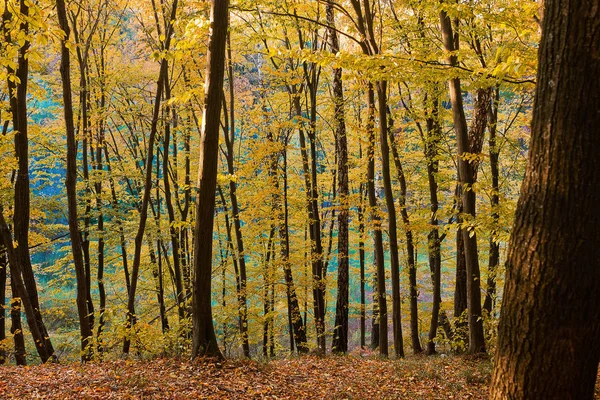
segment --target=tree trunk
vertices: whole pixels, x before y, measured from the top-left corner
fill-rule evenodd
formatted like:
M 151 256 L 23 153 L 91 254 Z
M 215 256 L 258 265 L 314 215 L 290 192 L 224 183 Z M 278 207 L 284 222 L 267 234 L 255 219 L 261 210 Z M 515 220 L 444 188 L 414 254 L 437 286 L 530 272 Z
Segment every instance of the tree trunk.
M 491 114 L 490 115 L 489 132 L 489 149 L 491 176 L 492 181 L 491 206 L 493 225 L 493 229 L 490 236 L 489 245 L 489 260 L 488 267 L 487 288 L 483 308 L 490 316 L 494 310 L 496 297 L 496 279 L 500 256 L 500 246 L 497 235 L 498 234 L 499 212 L 499 149 L 497 146 L 496 139 L 498 112 L 500 97 L 499 87 L 497 86 L 495 90 L 495 96 Z
M 392 286 L 394 349 L 396 357 L 404 357 L 403 338 L 401 320 L 401 305 L 400 288 L 399 265 L 396 213 L 390 171 L 390 158 L 388 140 L 387 97 L 387 81 L 381 81 L 377 83 L 377 88 L 379 112 L 379 123 L 380 145 L 382 161 L 382 170 L 385 198 L 388 216 L 388 225 L 389 247 L 391 263 L 390 262 Z
M 457 139 L 459 176 L 462 193 L 461 199 L 464 215 L 471 219 L 475 219 L 475 194 L 473 187 L 475 176 L 473 165 L 464 158 L 471 150 L 469 143 L 469 137 L 462 100 L 460 78 L 452 78 L 449 82 L 454 124 Z M 474 230 L 461 229 L 465 247 L 465 256 L 467 276 L 467 300 L 469 335 L 469 353 L 485 352 L 485 341 L 483 331 L 483 322 L 481 318 L 481 304 L 480 277 L 476 234 Z M 442 35 L 445 49 L 450 52 L 457 50 L 450 19 L 442 10 L 440 16 Z M 456 55 L 451 55 L 448 62 L 452 65 L 457 65 Z
M 229 22 L 228 13 L 229 0 L 212 0 L 211 15 L 211 31 L 207 55 L 207 66 L 205 88 L 205 99 L 200 142 L 200 153 L 197 204 L 196 205 L 196 221 L 194 229 L 194 250 L 193 311 L 192 318 L 193 326 L 192 357 L 205 356 L 222 358 L 215 335 L 212 317 L 211 290 L 212 260 L 212 246 L 216 185 L 218 169 L 218 151 L 219 133 L 223 96 L 223 85 L 225 66 L 225 47 Z
M 407 257 L 407 265 L 410 289 L 409 288 L 411 317 L 410 322 L 412 347 L 415 354 L 423 352 L 420 342 L 419 335 L 418 300 L 417 273 L 415 258 L 415 248 L 413 234 L 406 204 L 408 195 L 407 182 L 397 146 L 395 135 L 392 130 L 393 126 L 393 121 L 389 107 L 387 109 L 389 125 L 388 130 L 390 145 L 400 187 L 400 194 L 399 201 L 400 211 L 405 232 Z
M 69 230 L 71 238 L 73 257 L 75 267 L 77 287 L 77 296 L 76 300 L 79 318 L 81 346 L 81 361 L 89 361 L 92 355 L 91 342 L 93 335 L 91 318 L 92 312 L 89 308 L 88 287 L 89 280 L 86 274 L 82 250 L 81 233 L 78 226 L 77 197 L 76 183 L 77 179 L 77 148 L 73 115 L 73 109 L 70 68 L 70 55 L 66 43 L 69 37 L 70 32 L 64 0 L 56 0 L 57 13 L 61 29 L 66 33 L 61 43 L 61 63 L 60 68 L 62 83 L 67 142 L 67 158 L 66 181 L 68 208 L 68 218 Z
M 8 261 L 5 249 L 0 248 L 0 365 L 7 363 L 5 343 L 6 335 L 6 289 L 7 275 Z
M 366 281 L 365 276 L 365 249 L 364 236 L 365 232 L 364 215 L 364 205 L 363 184 L 361 184 L 359 189 L 360 195 L 360 204 L 358 207 L 359 237 L 359 254 L 360 276 L 360 343 L 361 349 L 366 348 L 366 300 L 365 285 Z
M 600 357 L 600 295 L 600 259 L 598 255 L 600 215 L 596 210 L 600 201 L 599 126 L 600 80 L 588 78 L 600 75 L 600 0 L 563 2 L 554 0 L 546 0 L 541 38 L 529 160 L 517 208 L 506 266 L 506 280 L 500 319 L 498 343 L 489 399 L 593 399 Z
M 177 229 L 174 223 L 176 222 L 175 211 L 171 194 L 170 176 L 169 169 L 169 161 L 171 134 L 171 125 L 168 121 L 164 126 L 163 149 L 163 180 L 165 203 L 167 210 L 169 221 L 169 231 L 171 239 L 173 258 L 173 265 L 178 315 L 179 321 L 181 326 L 186 315 L 185 310 L 185 295 L 183 285 L 181 261 L 182 261 L 180 235 L 181 229 Z M 168 102 L 171 98 L 171 87 L 169 82 L 165 79 L 165 100 Z M 165 109 L 168 116 L 170 112 L 170 106 Z M 173 147 L 175 152 L 176 146 L 175 142 Z
M 15 353 L 15 359 L 16 365 L 23 366 L 27 365 L 25 344 L 22 324 L 21 321 L 21 311 L 22 301 L 18 296 L 16 286 L 11 275 L 11 294 L 12 298 L 10 303 L 11 325 L 10 332 L 13 337 Z
M 349 241 L 348 198 L 349 193 L 348 180 L 348 154 L 345 119 L 342 73 L 342 68 L 334 68 L 333 73 L 334 117 L 336 125 L 336 140 L 338 193 L 340 205 L 338 217 L 338 289 L 332 347 L 332 352 L 339 353 L 346 353 L 348 349 L 348 319 L 349 285 Z M 329 44 L 332 53 L 336 54 L 339 50 L 339 44 L 335 24 L 333 4 L 330 0 L 327 4 L 327 16 Z M 364 342 L 364 316 L 361 325 L 362 342 Z
M 436 353 L 435 340 L 437 333 L 440 318 L 441 298 L 441 247 L 437 214 L 439 209 L 437 176 L 439 169 L 439 162 L 438 158 L 439 150 L 438 146 L 441 140 L 441 128 L 438 117 L 438 111 L 439 101 L 436 94 L 431 109 L 431 113 L 427 118 L 427 139 L 425 143 L 425 155 L 427 163 L 427 170 L 430 199 L 430 209 L 431 213 L 430 220 L 430 231 L 428 235 L 428 244 L 429 262 L 432 279 L 433 288 L 432 311 L 427 347 L 427 354 L 431 355 Z
M 42 317 L 37 288 L 30 257 L 29 245 L 30 199 L 29 156 L 28 147 L 28 120 L 27 101 L 29 70 L 29 59 L 26 55 L 30 48 L 30 43 L 26 38 L 19 49 L 16 70 L 9 66 L 7 68 L 8 76 L 16 76 L 17 80 L 7 79 L 7 85 L 10 95 L 10 109 L 12 114 L 15 146 L 15 155 L 18 160 L 17 174 L 14 192 L 14 211 L 13 215 L 14 241 L 18 245 L 14 250 L 14 259 L 9 255 L 9 264 L 11 264 L 11 281 L 13 277 L 12 268 L 13 263 L 19 272 L 15 279 L 21 279 L 21 273 L 24 286 L 20 294 L 24 303 L 30 303 L 34 314 L 27 317 L 33 335 L 37 350 L 43 362 L 50 360 L 55 361 L 54 350 Z M 19 0 L 19 13 L 23 16 L 19 28 L 26 36 L 29 31 L 29 9 L 28 2 L 24 0 Z M 12 16 L 11 10 L 4 8 L 3 21 L 8 21 Z M 5 31 L 6 41 L 12 42 L 10 34 Z M 6 229 L 10 238 L 10 230 L 6 224 Z M 13 238 L 9 242 L 13 244 Z
M 224 101 L 224 110 L 225 120 L 224 133 L 226 148 L 226 157 L 228 174 L 232 177 L 229 180 L 229 190 L 234 231 L 235 232 L 236 250 L 233 255 L 238 260 L 239 268 L 239 297 L 240 323 L 240 332 L 244 357 L 250 358 L 250 351 L 248 333 L 248 316 L 246 258 L 241 225 L 236 182 L 233 178 L 235 174 L 235 159 L 234 148 L 236 132 L 235 131 L 235 103 L 234 88 L 233 65 L 231 57 L 231 46 L 230 33 L 227 34 L 227 61 L 229 84 L 229 110 L 230 116 L 228 120 L 227 115 L 227 108 Z
M 376 297 L 378 319 L 377 320 L 377 328 L 379 353 L 383 356 L 388 356 L 388 325 L 387 300 L 386 296 L 384 255 L 381 220 L 377 212 L 378 205 L 375 188 L 375 133 L 374 129 L 375 109 L 375 96 L 372 83 L 369 83 L 368 90 L 368 112 L 367 129 L 369 141 L 367 152 L 368 157 L 367 188 L 371 216 L 374 226 L 374 255 L 376 267 L 376 277 L 377 293 Z

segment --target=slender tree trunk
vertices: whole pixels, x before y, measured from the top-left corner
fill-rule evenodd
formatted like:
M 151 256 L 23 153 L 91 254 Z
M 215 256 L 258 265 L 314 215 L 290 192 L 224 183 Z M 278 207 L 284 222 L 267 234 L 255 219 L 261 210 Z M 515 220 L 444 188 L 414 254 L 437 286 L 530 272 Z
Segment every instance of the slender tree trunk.
M 162 96 L 165 83 L 168 78 L 168 67 L 166 57 L 161 60 L 153 113 L 150 133 L 147 150 L 145 167 L 144 190 L 142 200 L 140 206 L 140 220 L 137 232 L 135 238 L 134 256 L 132 268 L 130 288 L 127 307 L 128 308 L 126 325 L 127 333 L 124 339 L 122 352 L 127 355 L 130 349 L 132 332 L 133 327 L 136 321 L 135 308 L 135 299 L 141 261 L 141 253 L 152 188 L 152 161 L 154 157 L 154 150 L 158 126 Z M 172 6 L 170 18 L 170 23 L 166 29 L 164 45 L 165 50 L 169 51 L 172 32 L 172 23 L 176 20 L 178 0 L 174 0 Z
M 382 161 L 382 172 L 386 204 L 388 216 L 388 233 L 390 242 L 389 247 L 391 263 L 393 314 L 394 349 L 396 357 L 404 357 L 403 338 L 401 320 L 401 308 L 400 287 L 399 266 L 396 213 L 390 171 L 390 158 L 388 140 L 389 129 L 388 125 L 387 110 L 387 81 L 381 81 L 377 83 L 377 88 L 379 112 L 379 123 L 380 145 Z
M 423 352 L 420 342 L 419 335 L 418 300 L 417 273 L 415 258 L 415 247 L 412 229 L 406 203 L 408 194 L 407 183 L 394 134 L 392 130 L 393 126 L 393 120 L 388 106 L 387 110 L 389 123 L 388 134 L 392 153 L 401 190 L 399 199 L 400 211 L 405 232 L 407 257 L 407 262 L 410 290 L 410 302 L 411 318 L 410 322 L 412 347 L 415 354 Z
M 99 293 L 99 314 L 97 332 L 98 352 L 102 353 L 104 349 L 102 343 L 101 336 L 103 332 L 105 322 L 104 315 L 106 308 L 106 292 L 104 280 L 104 263 L 105 251 L 104 228 L 104 207 L 102 199 L 102 193 L 103 189 L 101 177 L 96 177 L 95 189 L 96 195 L 96 206 L 98 214 L 97 228 L 99 236 L 98 240 L 97 271 L 97 281 Z M 103 155 L 103 150 L 105 146 L 105 121 L 103 116 L 98 125 L 98 134 L 97 145 L 95 154 L 96 158 L 96 170 L 102 174 L 104 172 Z M 100 93 L 99 107 L 102 112 L 105 110 L 106 102 L 105 62 L 104 49 L 102 46 L 100 53 Z
M 25 343 L 23 329 L 21 321 L 21 310 L 22 302 L 19 296 L 11 275 L 11 294 L 12 298 L 10 304 L 11 326 L 10 331 L 13 338 L 15 359 L 16 365 L 23 366 L 27 365 Z
M 30 48 L 30 43 L 26 38 L 18 51 L 17 68 L 7 67 L 8 76 L 16 76 L 16 80 L 7 79 L 7 84 L 10 95 L 10 106 L 13 122 L 15 150 L 15 155 L 18 161 L 14 193 L 14 211 L 13 215 L 14 241 L 18 245 L 14 250 L 14 257 L 12 261 L 9 253 L 9 263 L 11 267 L 11 282 L 13 263 L 19 274 L 14 279 L 22 280 L 24 287 L 18 287 L 23 303 L 31 304 L 33 314 L 28 316 L 28 322 L 36 344 L 36 348 L 43 362 L 55 360 L 54 350 L 48 333 L 42 318 L 40 305 L 35 278 L 31 262 L 29 248 L 30 192 L 28 138 L 28 121 L 27 102 L 29 67 L 29 59 L 26 55 Z M 19 0 L 19 12 L 22 16 L 20 26 L 20 31 L 27 35 L 29 31 L 29 9 L 28 2 L 24 0 Z M 13 15 L 9 8 L 4 8 L 3 20 L 6 25 Z M 5 29 L 4 33 L 6 42 L 13 42 L 9 32 Z M 6 230 L 10 238 L 10 230 L 7 225 L 1 228 Z M 14 243 L 12 237 L 5 245 Z
M 171 125 L 168 121 L 164 126 L 163 149 L 163 180 L 165 203 L 167 210 L 169 221 L 169 230 L 171 241 L 173 256 L 173 265 L 178 314 L 180 325 L 185 317 L 185 295 L 183 285 L 182 272 L 181 263 L 182 259 L 181 255 L 180 238 L 181 229 L 175 227 L 176 220 L 175 211 L 171 194 L 171 189 L 169 167 L 169 161 L 171 134 Z M 165 79 L 165 100 L 168 102 L 171 98 L 171 87 L 169 82 Z M 171 107 L 166 107 L 166 115 L 170 115 Z M 174 151 L 178 147 L 174 144 Z
M 438 147 L 441 139 L 441 128 L 438 118 L 438 107 L 439 101 L 437 97 L 433 101 L 431 114 L 427 119 L 427 139 L 425 143 L 425 155 L 427 162 L 427 169 L 430 198 L 430 223 L 431 227 L 428 236 L 428 244 L 429 262 L 432 279 L 433 288 L 432 311 L 427 347 L 427 354 L 431 355 L 436 353 L 435 342 L 440 318 L 441 298 L 441 246 L 439 234 L 437 213 L 439 208 L 437 175 L 439 170 L 439 166 L 438 155 L 439 151 Z
M 491 176 L 492 182 L 491 204 L 493 227 L 489 242 L 489 260 L 488 267 L 487 288 L 483 308 L 490 316 L 495 308 L 496 290 L 496 283 L 497 271 L 500 259 L 500 244 L 497 237 L 498 231 L 499 217 L 499 149 L 496 142 L 497 122 L 500 97 L 499 86 L 495 90 L 495 96 L 492 111 L 490 114 L 489 133 L 489 149 Z
M 116 223 L 118 227 L 119 235 L 119 242 L 122 262 L 125 278 L 127 293 L 129 296 L 130 288 L 130 277 L 129 273 L 126 242 L 123 224 L 120 218 L 116 218 Z M 106 162 L 108 175 L 109 175 L 109 181 L 111 192 L 111 205 L 114 212 L 119 212 L 119 203 L 117 198 L 114 178 L 112 174 L 112 170 L 107 146 L 104 146 L 104 154 Z
M 359 254 L 360 276 L 360 343 L 361 349 L 366 348 L 366 308 L 365 277 L 365 249 L 364 236 L 365 232 L 364 215 L 364 203 L 363 184 L 361 184 L 359 189 L 360 195 L 360 204 L 358 208 L 359 236 Z
M 335 320 L 333 336 L 332 351 L 336 353 L 346 353 L 348 348 L 349 266 L 349 231 L 348 198 L 349 194 L 348 179 L 348 155 L 345 118 L 343 89 L 342 68 L 334 68 L 333 73 L 334 117 L 336 124 L 336 141 L 338 192 L 340 207 L 338 217 L 338 289 Z M 327 16 L 329 44 L 332 53 L 336 54 L 339 50 L 339 44 L 335 24 L 333 2 L 329 1 L 327 5 Z M 364 325 L 362 331 L 362 342 L 364 342 Z
M 7 363 L 6 348 L 4 344 L 6 339 L 6 288 L 7 276 L 8 260 L 5 249 L 0 248 L 0 365 Z
M 600 277 L 600 260 L 598 254 L 600 215 L 597 209 L 600 202 L 600 166 L 599 162 L 600 138 L 598 131 L 600 124 L 600 80 L 588 78 L 600 75 L 600 0 L 563 2 L 554 0 L 546 0 L 541 38 L 529 160 L 516 212 L 506 266 L 506 277 L 499 326 L 499 334 L 489 398 L 493 400 L 504 399 L 593 399 L 600 358 Z
M 296 288 L 294 283 L 289 256 L 290 252 L 289 229 L 288 196 L 287 165 L 287 142 L 286 140 L 282 154 L 283 162 L 282 173 L 283 177 L 282 182 L 283 196 L 279 196 L 279 185 L 277 176 L 278 162 L 279 157 L 277 153 L 272 153 L 270 172 L 274 186 L 273 204 L 274 212 L 279 222 L 279 233 L 281 245 L 281 261 L 283 268 L 288 308 L 288 319 L 290 327 L 290 347 L 293 352 L 294 342 L 298 353 L 308 353 L 308 346 L 306 336 L 306 321 L 303 321 L 296 292 Z
M 83 258 L 81 237 L 78 222 L 76 183 L 77 179 L 77 148 L 74 123 L 70 68 L 70 55 L 66 43 L 70 33 L 64 0 L 57 0 L 56 5 L 58 17 L 61 28 L 65 33 L 65 37 L 61 43 L 61 64 L 60 68 L 62 83 L 67 142 L 67 160 L 66 179 L 68 210 L 68 218 L 76 276 L 77 286 L 77 306 L 79 318 L 81 343 L 81 355 L 82 361 L 89 361 L 92 356 L 91 342 L 93 335 L 91 318 L 92 312 L 89 308 L 88 284 L 89 280 L 86 276 L 86 271 Z
M 485 352 L 485 341 L 483 331 L 483 322 L 481 318 L 481 304 L 480 277 L 477 246 L 477 236 L 474 230 L 463 229 L 462 234 L 464 242 L 467 277 L 467 295 L 469 338 L 469 353 Z M 475 194 L 473 187 L 475 176 L 473 165 L 464 158 L 466 154 L 470 153 L 469 138 L 462 100 L 460 78 L 452 78 L 449 82 L 454 124 L 457 139 L 459 174 L 460 184 L 463 189 L 461 199 L 464 215 L 471 219 L 475 219 Z M 442 35 L 445 49 L 450 52 L 457 50 L 455 42 L 450 19 L 442 10 L 440 16 Z M 456 55 L 451 55 L 449 61 L 451 65 L 457 65 Z
M 273 250 L 274 247 L 273 240 L 276 228 L 272 223 L 267 244 L 266 252 L 264 256 L 263 281 L 264 284 L 263 295 L 263 355 L 266 359 L 269 355 L 270 334 L 272 330 L 273 321 L 273 317 L 271 313 L 271 308 L 272 308 L 270 296 L 270 289 L 273 281 L 272 270 L 270 263 L 274 261 L 275 252 Z
M 248 326 L 247 285 L 246 258 L 239 214 L 240 213 L 238 201 L 236 181 L 233 178 L 229 180 L 229 188 L 232 212 L 232 216 L 235 235 L 237 252 L 233 254 L 238 260 L 239 268 L 239 281 L 240 285 L 239 298 L 240 322 L 240 331 L 242 342 L 244 357 L 250 358 L 250 351 L 248 333 Z M 235 103 L 234 88 L 233 65 L 231 58 L 231 46 L 230 33 L 227 34 L 227 66 L 229 82 L 229 120 L 227 117 L 227 109 L 223 101 L 225 120 L 224 135 L 227 152 L 226 156 L 228 173 L 233 177 L 235 173 L 234 163 L 235 127 Z
M 375 111 L 375 96 L 372 83 L 369 83 L 368 92 L 368 114 L 367 129 L 369 141 L 367 152 L 368 156 L 367 188 L 371 217 L 374 227 L 374 255 L 376 267 L 377 296 L 378 340 L 379 353 L 383 356 L 388 356 L 388 318 L 385 279 L 385 275 L 384 254 L 382 232 L 381 220 L 377 212 L 378 204 L 375 189 L 375 133 L 374 129 Z
M 26 287 L 22 275 L 22 265 L 19 264 L 19 260 L 12 239 L 10 229 L 4 217 L 2 207 L 0 207 L 0 238 L 3 243 L 7 253 L 10 270 L 11 288 L 11 321 L 12 319 L 11 333 L 14 337 L 16 358 L 18 365 L 26 365 L 25 350 L 23 331 L 21 324 L 21 306 L 25 309 L 28 324 L 33 337 L 36 348 L 41 357 L 44 353 L 44 344 L 41 332 L 36 320 L 36 312 L 32 305 L 31 299 L 27 296 Z M 50 358 L 44 360 L 42 357 L 43 362 L 47 362 Z
M 193 312 L 192 316 L 193 326 L 192 357 L 205 356 L 222 358 L 215 335 L 212 317 L 211 292 L 212 256 L 212 244 L 218 157 L 219 130 L 223 97 L 223 85 L 225 65 L 225 48 L 228 26 L 228 0 L 212 0 L 211 15 L 211 29 L 207 57 L 207 66 L 205 88 L 205 99 L 200 146 L 200 155 L 197 202 L 196 207 L 196 221 L 194 229 L 194 247 Z

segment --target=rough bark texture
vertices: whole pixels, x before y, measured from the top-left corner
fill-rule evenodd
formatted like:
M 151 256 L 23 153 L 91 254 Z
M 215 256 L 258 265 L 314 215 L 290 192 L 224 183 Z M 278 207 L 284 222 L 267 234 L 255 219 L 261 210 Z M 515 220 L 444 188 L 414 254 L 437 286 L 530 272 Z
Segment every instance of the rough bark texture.
M 207 58 L 207 67 L 205 89 L 204 113 L 202 121 L 202 129 L 200 145 L 200 153 L 197 202 L 196 207 L 196 221 L 194 229 L 194 251 L 193 310 L 192 320 L 193 324 L 192 357 L 205 356 L 222 357 L 217 342 L 212 319 L 211 289 L 213 229 L 218 159 L 218 151 L 219 133 L 223 95 L 223 85 L 225 66 L 225 48 L 228 26 L 228 0 L 213 0 L 211 10 L 211 27 Z
M 349 291 L 349 230 L 348 197 L 349 193 L 348 180 L 348 154 L 343 91 L 342 74 L 342 68 L 334 68 L 333 75 L 334 113 L 336 125 L 336 140 L 338 191 L 340 206 L 338 217 L 338 290 L 332 348 L 333 352 L 345 353 L 348 349 L 348 313 Z M 339 51 L 339 43 L 335 27 L 333 2 L 327 2 L 327 21 L 329 26 L 328 33 L 331 51 L 335 54 Z M 364 343 L 364 328 L 361 335 Z
M 545 6 L 533 120 L 529 162 L 516 213 L 508 259 L 496 357 L 489 399 L 592 399 L 600 355 L 600 265 L 598 253 L 600 216 L 597 209 L 600 199 L 600 160 L 597 155 L 600 150 L 600 80 L 589 78 L 600 76 L 600 0 L 577 0 L 568 2 L 547 0 Z

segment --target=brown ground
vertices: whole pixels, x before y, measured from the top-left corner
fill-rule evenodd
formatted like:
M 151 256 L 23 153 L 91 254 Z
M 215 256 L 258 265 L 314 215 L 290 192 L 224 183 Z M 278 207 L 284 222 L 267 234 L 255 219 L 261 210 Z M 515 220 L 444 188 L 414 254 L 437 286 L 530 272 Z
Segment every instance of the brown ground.
M 114 361 L 97 364 L 45 365 L 28 367 L 0 366 L 0 399 L 200 399 L 204 398 L 217 399 L 421 399 L 486 399 L 487 385 L 491 368 L 489 361 L 454 357 L 415 357 L 399 361 L 387 361 L 356 356 L 318 358 L 309 356 L 299 358 L 278 360 L 267 363 L 248 361 L 229 361 L 222 363 L 203 361 L 193 363 L 185 360 L 159 359 L 148 361 Z

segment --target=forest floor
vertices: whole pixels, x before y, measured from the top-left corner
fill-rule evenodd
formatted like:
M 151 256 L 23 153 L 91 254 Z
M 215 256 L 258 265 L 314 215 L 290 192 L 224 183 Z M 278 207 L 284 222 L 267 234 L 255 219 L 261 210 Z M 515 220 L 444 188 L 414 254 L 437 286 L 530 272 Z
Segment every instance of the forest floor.
M 486 399 L 491 367 L 490 361 L 451 356 L 421 357 L 414 356 L 400 361 L 388 361 L 375 358 L 354 356 L 321 358 L 307 356 L 266 362 L 232 360 L 220 363 L 203 360 L 194 362 L 166 358 L 143 361 L 122 360 L 99 363 L 61 365 L 51 364 L 27 367 L 0 367 L 0 399 L 199 399 L 378 399 Z

